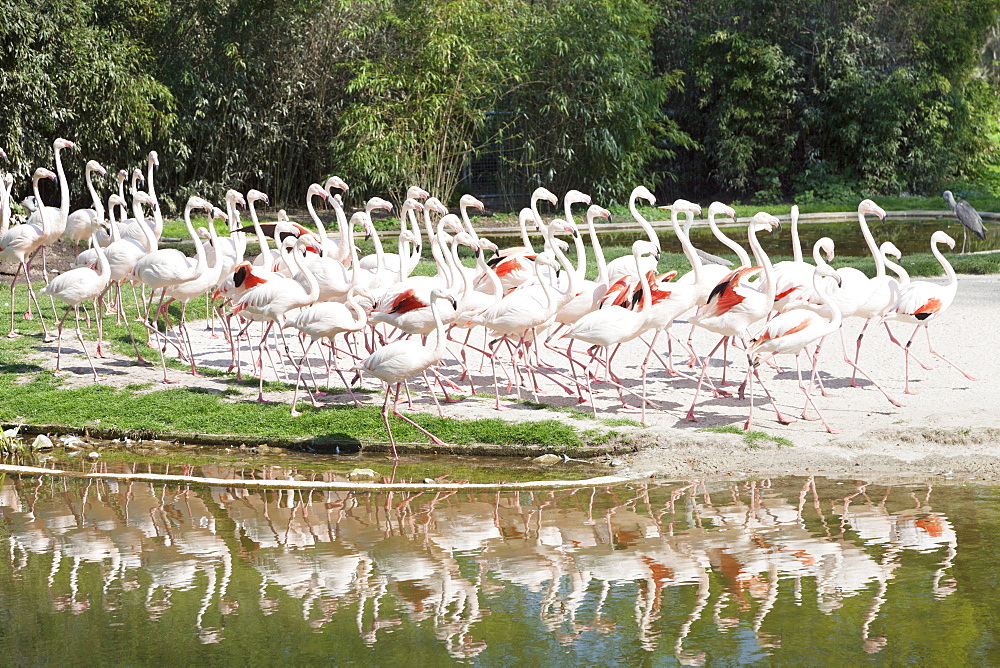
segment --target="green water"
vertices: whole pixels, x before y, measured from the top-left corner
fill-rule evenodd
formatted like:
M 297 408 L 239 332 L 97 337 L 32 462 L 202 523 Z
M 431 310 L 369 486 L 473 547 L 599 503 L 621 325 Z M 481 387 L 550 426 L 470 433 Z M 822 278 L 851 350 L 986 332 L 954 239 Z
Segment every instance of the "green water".
M 352 664 L 375 665 L 693 665 L 706 664 L 851 665 L 867 664 L 984 665 L 1000 662 L 995 620 L 1000 613 L 994 545 L 1000 530 L 1000 501 L 997 488 L 918 484 L 891 487 L 818 479 L 638 485 L 554 492 L 378 494 L 272 491 L 7 476 L 0 488 L 0 657 L 4 665 L 269 665 Z M 233 472 L 205 465 L 192 474 L 224 476 Z

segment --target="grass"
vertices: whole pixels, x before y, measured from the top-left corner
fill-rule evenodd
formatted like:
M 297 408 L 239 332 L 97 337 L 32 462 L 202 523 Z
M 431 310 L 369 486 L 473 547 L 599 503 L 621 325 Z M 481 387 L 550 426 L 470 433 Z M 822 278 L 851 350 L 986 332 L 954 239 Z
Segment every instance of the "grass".
M 787 447 L 794 447 L 792 441 L 784 437 L 770 435 L 763 431 L 757 430 L 746 432 L 741 427 L 734 425 L 723 425 L 705 428 L 703 431 L 716 433 L 728 433 L 741 435 L 748 449 L 758 449 L 763 445 L 768 442 Z
M 232 400 L 242 395 L 239 387 L 256 387 L 257 380 L 229 381 L 230 388 L 221 393 L 198 388 L 178 387 L 150 391 L 146 384 L 133 383 L 119 390 L 99 383 L 81 388 L 66 389 L 62 381 L 35 361 L 45 354 L 39 351 L 41 329 L 37 320 L 17 322 L 23 337 L 5 340 L 0 348 L 0 422 L 78 426 L 99 424 L 102 428 L 147 433 L 183 432 L 238 435 L 257 438 L 323 437 L 350 443 L 388 441 L 378 406 L 314 408 L 307 403 L 300 404 L 303 415 L 292 419 L 286 404 L 260 404 L 251 400 Z M 449 444 L 535 445 L 554 448 L 585 445 L 580 432 L 554 419 L 515 424 L 501 419 L 461 420 L 414 412 L 413 419 Z M 125 327 L 115 326 L 113 318 L 107 318 L 105 336 L 113 355 L 128 359 L 133 353 Z M 426 442 L 421 432 L 399 420 L 393 419 L 393 433 L 399 442 Z M 27 305 L 24 288 L 18 290 L 14 313 L 22 313 Z M 198 299 L 189 306 L 189 313 L 204 313 L 204 302 Z M 288 389 L 290 384 L 273 381 L 265 383 L 266 389 Z M 229 377 L 218 369 L 200 369 L 207 375 Z M 169 366 L 182 370 L 189 368 L 182 362 L 168 361 Z M 93 341 L 96 331 L 85 330 L 85 337 Z M 144 347 L 143 354 L 155 360 L 155 353 Z M 171 308 L 172 318 L 180 316 Z

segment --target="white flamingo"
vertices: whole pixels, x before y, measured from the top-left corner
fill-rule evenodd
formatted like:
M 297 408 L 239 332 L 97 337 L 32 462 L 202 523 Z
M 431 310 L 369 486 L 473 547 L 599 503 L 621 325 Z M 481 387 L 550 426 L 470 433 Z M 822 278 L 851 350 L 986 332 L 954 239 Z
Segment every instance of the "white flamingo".
M 388 433 L 394 459 L 398 459 L 395 441 L 389 422 L 389 402 L 392 395 L 390 386 L 395 385 L 395 396 L 392 410 L 393 414 L 415 427 L 430 438 L 435 445 L 446 445 L 441 440 L 419 425 L 398 411 L 398 401 L 402 383 L 410 377 L 418 373 L 423 373 L 434 364 L 442 359 L 445 351 L 444 327 L 438 312 L 437 302 L 442 299 L 450 300 L 455 309 L 454 298 L 442 291 L 435 289 L 430 294 L 430 309 L 435 322 L 435 343 L 433 348 L 414 340 L 395 341 L 378 349 L 354 369 L 366 371 L 386 384 L 386 396 L 382 412 L 383 420 Z M 428 381 L 428 389 L 437 405 L 437 401 Z
M 298 330 L 310 338 L 298 366 L 298 372 L 291 407 L 291 416 L 301 415 L 296 409 L 297 395 L 304 365 L 308 359 L 308 354 L 313 345 L 321 339 L 329 339 L 334 369 L 340 377 L 356 406 L 360 408 L 360 403 L 351 388 L 337 362 L 335 341 L 338 335 L 362 330 L 367 325 L 367 313 L 357 301 L 358 294 L 366 296 L 361 288 L 352 287 L 347 294 L 346 305 L 338 302 L 319 302 L 308 305 L 290 313 L 285 325 Z M 313 406 L 319 406 L 312 398 Z
M 14 291 L 18 275 L 23 270 L 30 299 L 38 312 L 44 338 L 48 340 L 49 336 L 36 295 L 33 289 L 29 271 L 29 258 L 41 247 L 48 235 L 48 224 L 54 216 L 39 215 L 35 221 L 9 228 L 0 238 L 0 261 L 17 261 L 18 266 L 11 280 L 10 291 L 11 322 L 8 337 L 13 338 L 19 335 L 14 330 Z M 39 179 L 46 178 L 56 180 L 56 174 L 44 168 L 37 168 L 33 176 L 32 185 L 36 202 L 42 202 L 38 186 Z M 33 318 L 29 304 L 23 318 L 29 320 Z
M 97 243 L 96 234 L 92 232 L 92 241 L 97 251 L 99 270 L 95 271 L 87 266 L 72 269 L 52 279 L 40 292 L 67 304 L 66 312 L 58 324 L 58 333 L 56 375 L 62 375 L 61 364 L 62 332 L 65 320 L 72 308 L 75 314 L 77 338 L 86 355 L 91 366 L 95 383 L 99 378 L 92 358 L 84 342 L 79 324 L 79 305 L 83 302 L 95 299 L 103 293 L 108 286 L 111 276 L 110 267 L 104 252 Z M 97 313 L 99 343 L 103 334 L 103 314 Z M 95 228 L 101 222 L 95 221 Z
M 93 207 L 75 210 L 68 215 L 63 237 L 78 246 L 80 242 L 90 238 L 94 229 L 100 228 L 105 217 L 103 202 L 96 192 L 92 180 L 92 173 L 96 172 L 102 176 L 106 176 L 106 169 L 94 160 L 89 160 L 85 168 L 85 182 L 93 203 Z
M 147 328 L 159 338 L 159 331 L 155 324 L 165 298 L 165 287 L 192 280 L 204 273 L 206 266 L 205 252 L 191 222 L 190 216 L 192 209 L 199 208 L 211 213 L 213 207 L 208 201 L 196 196 L 191 196 L 186 204 L 184 215 L 185 223 L 196 250 L 196 259 L 193 260 L 176 249 L 160 249 L 150 252 L 137 261 L 129 275 L 131 279 L 137 280 L 152 288 L 146 306 L 147 317 L 144 321 Z M 171 382 L 166 375 L 165 352 L 167 341 L 165 334 L 162 345 L 158 344 L 160 352 L 164 383 Z M 156 292 L 160 291 L 160 299 L 156 311 L 150 314 L 149 310 Z M 147 226 L 147 237 L 152 236 L 151 231 Z

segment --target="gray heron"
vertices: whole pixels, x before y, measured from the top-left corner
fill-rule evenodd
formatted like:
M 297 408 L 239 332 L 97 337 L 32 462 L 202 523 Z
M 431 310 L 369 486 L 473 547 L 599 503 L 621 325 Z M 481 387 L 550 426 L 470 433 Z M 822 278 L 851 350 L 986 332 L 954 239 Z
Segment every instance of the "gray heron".
M 958 219 L 963 226 L 963 238 L 962 253 L 965 253 L 967 238 L 967 229 L 980 238 L 986 240 L 985 228 L 981 216 L 968 202 L 963 199 L 957 201 L 951 191 L 945 190 L 942 196 Z

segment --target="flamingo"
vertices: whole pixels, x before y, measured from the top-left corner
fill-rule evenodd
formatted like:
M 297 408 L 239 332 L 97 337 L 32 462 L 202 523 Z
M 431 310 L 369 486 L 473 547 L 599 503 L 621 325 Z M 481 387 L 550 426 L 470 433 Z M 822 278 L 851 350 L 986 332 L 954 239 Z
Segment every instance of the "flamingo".
M 65 314 L 58 324 L 58 333 L 56 375 L 62 375 L 61 364 L 62 332 L 65 320 L 72 308 L 75 312 L 77 337 L 91 365 L 95 383 L 99 378 L 93 360 L 84 342 L 79 324 L 79 306 L 82 302 L 97 298 L 106 290 L 111 277 L 111 271 L 104 250 L 97 244 L 96 227 L 102 222 L 94 220 L 95 229 L 92 233 L 92 242 L 97 252 L 99 271 L 86 267 L 74 268 L 52 279 L 40 292 L 67 304 Z M 98 339 L 101 340 L 103 332 L 103 315 L 98 313 Z
M 213 207 L 208 201 L 196 196 L 191 196 L 185 206 L 184 219 L 190 236 L 194 242 L 197 259 L 193 261 L 176 249 L 158 249 L 147 254 L 137 261 L 129 275 L 132 279 L 140 281 L 152 289 L 146 307 L 147 316 L 144 322 L 147 328 L 159 335 L 159 331 L 155 324 L 155 320 L 160 313 L 165 296 L 166 287 L 198 278 L 206 269 L 206 259 L 204 250 L 190 220 L 191 211 L 197 207 L 211 213 Z M 172 382 L 167 378 L 165 359 L 166 335 L 163 344 L 159 346 L 164 383 Z M 157 290 L 161 295 L 157 309 L 152 315 L 153 323 L 149 322 L 149 309 Z M 152 231 L 146 226 L 147 239 L 153 236 Z
M 515 288 L 531 278 L 533 274 L 532 264 L 535 253 L 528 234 L 526 225 L 528 220 L 533 220 L 538 228 L 544 235 L 546 227 L 538 211 L 538 202 L 543 199 L 550 202 L 554 206 L 558 204 L 558 198 L 550 191 L 542 187 L 534 189 L 530 199 L 530 208 L 522 209 L 519 214 L 519 222 L 523 246 L 510 248 L 499 251 L 488 263 L 494 270 L 500 279 L 505 291 Z M 482 276 L 476 286 L 479 290 L 486 285 L 487 279 Z
M 642 333 L 652 305 L 650 288 L 646 274 L 640 271 L 639 278 L 643 288 L 642 303 L 642 310 L 635 311 L 616 305 L 607 306 L 584 315 L 567 329 L 563 336 L 591 344 L 591 358 L 596 360 L 595 349 L 601 347 L 605 349 L 607 375 L 620 386 L 622 381 L 611 371 L 611 362 L 613 355 L 608 353 L 608 348 L 613 345 L 617 346 L 637 337 Z M 656 245 L 644 240 L 637 240 L 632 247 L 632 255 L 638 271 L 644 256 L 649 255 L 658 260 L 660 253 Z M 645 425 L 645 379 L 644 377 L 642 403 L 642 420 Z M 591 388 L 591 402 L 596 417 L 596 409 Z
M 938 246 L 943 243 L 954 249 L 955 241 L 946 233 L 939 230 L 931 236 L 931 251 L 942 267 L 949 281 L 944 285 L 923 281 L 911 281 L 903 287 L 897 300 L 884 316 L 884 320 L 894 320 L 914 324 L 914 329 L 905 347 L 905 383 L 904 394 L 917 394 L 909 388 L 909 365 L 911 345 L 919 329 L 923 327 L 927 337 L 929 351 L 957 370 L 969 380 L 978 380 L 934 350 L 930 342 L 929 325 L 948 309 L 957 294 L 957 277 L 952 266 L 944 256 Z
M 70 196 L 68 183 L 62 166 L 61 153 L 63 149 L 75 150 L 76 146 L 73 142 L 62 138 L 57 138 L 53 143 L 56 171 L 58 178 L 60 190 L 60 207 L 44 206 L 40 198 L 36 194 L 36 201 L 39 205 L 37 210 L 28 219 L 28 224 L 40 224 L 43 217 L 47 219 L 46 234 L 42 245 L 43 273 L 48 281 L 45 265 L 45 248 L 59 240 L 62 236 L 66 227 L 70 204 L 69 200 Z
M 102 227 L 101 223 L 104 219 L 105 213 L 101 199 L 96 192 L 92 180 L 92 173 L 96 172 L 102 176 L 106 176 L 106 169 L 94 160 L 89 160 L 85 168 L 85 182 L 93 203 L 93 208 L 81 209 L 74 211 L 68 215 L 63 237 L 78 246 L 80 242 L 91 237 L 94 229 Z
M 356 300 L 358 295 L 367 296 L 361 288 L 353 287 L 348 291 L 346 305 L 336 302 L 319 302 L 300 308 L 288 317 L 284 326 L 293 328 L 309 336 L 310 340 L 304 351 L 298 366 L 298 373 L 291 406 L 291 413 L 293 417 L 301 415 L 296 409 L 297 395 L 303 367 L 312 346 L 322 338 L 330 339 L 331 352 L 334 369 L 340 377 L 356 406 L 361 405 L 337 364 L 335 341 L 338 334 L 361 331 L 367 325 L 367 313 Z M 314 398 L 313 405 L 317 406 Z
M 607 264 L 608 278 L 611 284 L 624 276 L 631 275 L 637 278 L 656 268 L 656 262 L 651 255 L 643 255 L 644 259 L 638 270 L 638 274 L 633 274 L 636 266 L 631 257 L 624 256 L 611 261 Z M 646 219 L 638 212 L 637 205 L 638 198 L 648 202 L 651 206 L 655 204 L 656 198 L 645 186 L 640 185 L 633 189 L 629 199 L 629 209 L 633 217 L 640 225 L 647 234 L 650 242 L 660 249 L 660 243 L 655 231 Z
M 16 261 L 18 265 L 10 284 L 11 325 L 7 338 L 13 338 L 18 336 L 14 328 L 14 291 L 18 275 L 23 269 L 30 298 L 38 311 L 44 338 L 49 339 L 48 333 L 39 304 L 31 283 L 28 260 L 43 244 L 48 235 L 48 224 L 54 216 L 38 215 L 36 223 L 30 222 L 9 228 L 0 238 L 0 261 Z M 57 175 L 51 171 L 44 168 L 37 168 L 33 176 L 32 185 L 36 202 L 42 202 L 38 186 L 39 179 L 45 178 L 56 180 Z M 32 319 L 30 304 L 24 316 L 25 319 Z
M 442 299 L 447 299 L 456 307 L 453 297 L 441 290 L 433 289 L 430 296 L 430 309 L 435 322 L 435 346 L 431 348 L 413 340 L 396 341 L 380 348 L 362 362 L 354 370 L 367 372 L 386 384 L 386 396 L 382 411 L 383 420 L 389 436 L 394 461 L 399 459 L 394 439 L 389 422 L 389 403 L 391 395 L 391 384 L 396 386 L 392 412 L 396 416 L 415 427 L 431 439 L 434 444 L 442 446 L 446 443 L 398 411 L 398 401 L 402 383 L 408 378 L 418 373 L 425 372 L 429 367 L 442 359 L 445 351 L 444 327 L 438 311 L 437 302 Z M 428 382 L 428 388 L 437 405 L 437 400 Z
M 170 299 L 162 306 L 165 322 L 169 328 L 168 307 L 174 301 L 179 301 L 181 305 L 181 311 L 178 322 L 177 330 L 181 345 L 187 348 L 186 354 L 189 359 L 192 376 L 198 376 L 202 375 L 195 369 L 194 354 L 190 336 L 186 326 L 186 307 L 190 301 L 205 294 L 219 283 L 222 269 L 222 253 L 215 252 L 210 262 L 206 255 L 206 265 L 201 274 L 187 281 L 167 286 L 164 290 L 164 294 Z M 216 207 L 212 207 L 208 221 L 210 238 L 213 248 L 218 240 L 215 224 L 215 219 L 228 220 L 227 214 Z
M 274 325 L 278 324 L 278 332 L 286 353 L 288 349 L 282 329 L 285 322 L 285 314 L 292 309 L 305 306 L 315 302 L 319 296 L 319 286 L 309 268 L 300 264 L 298 257 L 300 249 L 313 242 L 309 237 L 305 236 L 296 239 L 288 238 L 282 242 L 282 250 L 295 248 L 285 255 L 285 260 L 303 274 L 308 284 L 307 288 L 294 279 L 283 277 L 276 277 L 248 291 L 233 308 L 234 315 L 245 311 L 253 319 L 267 322 L 258 347 L 259 360 L 262 360 L 267 337 Z M 263 389 L 263 372 L 261 372 L 258 398 L 258 402 L 264 402 Z
M 696 421 L 694 410 L 701 387 L 708 370 L 708 361 L 729 337 L 738 336 L 745 340 L 749 339 L 748 328 L 766 317 L 771 311 L 774 303 L 775 287 L 773 279 L 773 268 L 756 235 L 758 231 L 771 232 L 772 226 L 780 228 L 780 223 L 777 218 L 765 212 L 759 212 L 752 218 L 748 227 L 748 238 L 756 261 L 762 266 L 737 269 L 731 273 L 711 291 L 707 304 L 699 308 L 698 312 L 690 318 L 692 322 L 722 336 L 719 342 L 701 362 L 702 370 L 692 403 L 686 416 L 689 421 Z M 764 275 L 763 286 L 752 286 L 744 281 L 763 270 Z M 768 393 L 780 423 L 789 423 L 782 416 Z
M 122 292 L 122 285 L 133 269 L 136 263 L 149 252 L 144 244 L 134 239 L 119 239 L 120 226 L 111 221 L 111 242 L 104 250 L 111 272 L 110 284 L 115 286 L 115 309 L 118 319 L 124 319 L 138 362 L 146 363 L 139 350 L 131 330 L 130 319 L 126 312 Z M 133 200 L 134 214 L 138 220 L 143 221 L 142 206 L 143 203 L 156 208 L 156 202 L 147 193 L 139 192 Z M 116 193 L 109 198 L 108 209 L 113 212 L 116 205 L 120 207 L 123 220 L 126 202 Z M 136 301 L 136 307 L 140 318 L 142 314 L 133 286 L 133 295 Z M 153 250 L 156 250 L 156 242 L 150 230 L 151 242 L 147 238 L 147 243 L 153 243 Z M 97 253 L 97 249 L 91 249 L 81 254 Z M 85 258 L 85 267 L 93 262 Z M 81 265 L 81 259 L 79 255 L 76 262 Z
M 543 279 L 540 273 L 542 265 L 556 269 L 560 265 L 548 250 L 535 257 L 534 271 L 544 295 L 544 302 L 540 302 L 537 296 L 526 290 L 515 290 L 506 295 L 485 311 L 469 320 L 469 324 L 482 325 L 499 336 L 490 346 L 489 356 L 493 370 L 494 384 L 496 395 L 496 410 L 504 410 L 500 404 L 495 359 L 496 350 L 501 342 L 509 342 L 511 336 L 518 336 L 519 340 L 516 347 L 520 347 L 528 330 L 544 324 L 551 318 L 555 311 L 556 299 L 550 281 Z M 515 376 L 518 370 L 514 351 L 511 349 Z
M 797 308 L 781 313 L 770 320 L 762 332 L 752 339 L 748 351 L 753 366 L 757 367 L 763 359 L 780 354 L 791 354 L 795 356 L 799 387 L 804 393 L 806 402 L 801 417 L 807 419 L 806 409 L 812 404 L 829 434 L 840 433 L 831 427 L 813 401 L 810 393 L 802 379 L 799 356 L 804 348 L 839 329 L 842 322 L 842 317 L 835 301 L 823 284 L 823 278 L 831 278 L 840 284 L 840 276 L 828 265 L 821 265 L 814 270 L 813 281 L 816 291 L 828 306 L 832 316 L 829 320 L 809 308 Z M 753 396 L 751 376 L 750 411 L 744 429 L 749 430 L 752 423 Z

